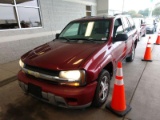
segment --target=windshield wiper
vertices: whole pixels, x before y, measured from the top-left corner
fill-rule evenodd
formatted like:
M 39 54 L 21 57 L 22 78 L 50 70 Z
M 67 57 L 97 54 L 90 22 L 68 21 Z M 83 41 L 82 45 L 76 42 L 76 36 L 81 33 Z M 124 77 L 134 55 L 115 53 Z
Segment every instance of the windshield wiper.
M 91 38 L 93 39 L 87 38 L 73 38 L 76 40 L 81 40 L 92 41 L 96 41 L 98 40 Z
M 104 40 L 97 39 L 91 38 L 75 38 L 73 39 L 80 40 L 84 40 L 93 42 L 96 41 L 106 41 L 108 39 Z
M 72 39 L 79 40 L 89 40 L 86 38 L 74 38 Z
M 68 41 L 73 40 L 81 40 L 93 42 L 98 41 L 106 41 L 108 39 L 104 40 L 97 39 L 91 38 L 72 38 L 72 39 L 64 37 L 60 37 L 59 39 L 64 39 Z

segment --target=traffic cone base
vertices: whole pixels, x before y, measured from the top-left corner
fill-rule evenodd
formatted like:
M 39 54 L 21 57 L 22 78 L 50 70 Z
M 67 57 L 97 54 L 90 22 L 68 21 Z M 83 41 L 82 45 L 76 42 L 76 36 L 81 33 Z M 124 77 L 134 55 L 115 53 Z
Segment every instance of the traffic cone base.
M 111 107 L 111 103 L 109 103 L 106 105 L 106 109 L 107 109 L 118 116 L 121 117 L 125 116 L 132 108 L 128 105 L 126 105 L 126 110 L 122 111 L 117 111 L 112 109 Z
M 152 62 L 152 60 L 148 60 L 142 59 L 142 61 Z
M 160 42 L 159 44 L 157 43 L 153 43 L 156 45 L 160 45 Z

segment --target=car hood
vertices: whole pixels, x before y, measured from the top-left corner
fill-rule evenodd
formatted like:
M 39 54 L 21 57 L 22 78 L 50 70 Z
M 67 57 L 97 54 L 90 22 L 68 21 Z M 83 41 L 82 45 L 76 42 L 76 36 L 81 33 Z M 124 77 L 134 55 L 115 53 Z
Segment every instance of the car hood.
M 54 70 L 64 70 L 69 69 L 67 70 L 75 69 L 79 68 L 82 63 L 82 62 L 86 61 L 84 60 L 103 46 L 103 44 L 101 43 L 96 43 L 92 42 L 84 43 L 66 42 L 65 42 L 61 40 L 55 40 L 40 46 L 30 51 L 24 55 L 21 58 L 24 63 L 30 65 L 42 68 Z
M 147 23 L 146 28 L 153 28 L 154 26 L 155 25 L 148 24 Z

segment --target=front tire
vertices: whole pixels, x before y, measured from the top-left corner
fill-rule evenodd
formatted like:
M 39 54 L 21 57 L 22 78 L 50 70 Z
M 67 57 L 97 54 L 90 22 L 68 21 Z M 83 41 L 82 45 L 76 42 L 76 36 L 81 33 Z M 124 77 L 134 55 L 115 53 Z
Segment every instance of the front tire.
M 96 90 L 92 104 L 93 106 L 98 107 L 102 106 L 106 100 L 108 96 L 110 88 L 110 77 L 111 79 L 109 72 L 106 70 L 102 70 L 102 72 L 100 74 L 98 78 L 98 82 Z
M 132 49 L 132 51 L 130 56 L 126 58 L 127 63 L 128 62 L 132 62 L 134 60 L 135 54 L 135 48 L 133 44 Z

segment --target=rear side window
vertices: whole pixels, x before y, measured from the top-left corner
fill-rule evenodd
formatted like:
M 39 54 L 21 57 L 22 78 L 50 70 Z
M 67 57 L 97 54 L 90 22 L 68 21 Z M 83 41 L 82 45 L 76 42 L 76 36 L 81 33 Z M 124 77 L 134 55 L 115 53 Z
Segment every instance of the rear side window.
M 126 17 L 124 17 L 123 20 L 124 24 L 124 28 L 125 32 L 129 32 L 131 29 L 131 28 L 128 21 Z
M 135 24 L 132 18 L 130 17 L 128 17 L 129 22 L 131 27 L 131 29 L 135 29 Z

